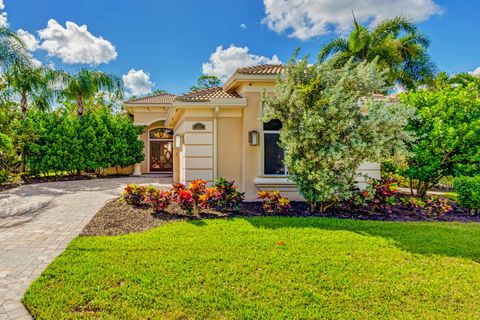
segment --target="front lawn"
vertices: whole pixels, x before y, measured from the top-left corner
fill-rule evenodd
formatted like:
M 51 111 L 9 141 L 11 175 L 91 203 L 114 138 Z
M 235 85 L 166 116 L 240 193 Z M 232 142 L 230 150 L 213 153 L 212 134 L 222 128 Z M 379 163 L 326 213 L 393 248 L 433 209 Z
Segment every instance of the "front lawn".
M 25 294 L 23 302 L 36 319 L 97 318 L 145 319 L 149 318 L 186 319 L 232 318 L 237 319 L 279 319 L 283 318 L 362 319 L 394 318 L 415 319 L 463 319 L 480 318 L 480 225 L 472 223 L 402 222 L 361 221 L 320 218 L 261 217 L 173 222 L 146 232 L 113 237 L 81 237 L 74 240 L 63 254 L 55 260 Z

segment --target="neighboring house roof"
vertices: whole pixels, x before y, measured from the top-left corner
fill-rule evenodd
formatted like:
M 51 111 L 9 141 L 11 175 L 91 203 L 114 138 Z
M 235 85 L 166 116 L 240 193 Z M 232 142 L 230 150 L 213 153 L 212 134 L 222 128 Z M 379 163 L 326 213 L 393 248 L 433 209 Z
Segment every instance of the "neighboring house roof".
M 275 75 L 280 74 L 283 70 L 283 65 L 279 64 L 264 64 L 262 65 L 258 65 L 241 68 L 238 68 L 235 73 L 241 74 L 260 75 Z
M 154 95 L 133 99 L 131 99 L 125 102 L 127 104 L 171 104 L 174 102 L 176 95 L 168 93 L 162 93 Z
M 190 102 L 204 102 L 209 101 L 212 99 L 229 99 L 242 98 L 239 94 L 234 91 L 226 91 L 221 87 L 214 87 L 208 89 L 200 90 L 196 90 L 176 97 L 175 101 Z

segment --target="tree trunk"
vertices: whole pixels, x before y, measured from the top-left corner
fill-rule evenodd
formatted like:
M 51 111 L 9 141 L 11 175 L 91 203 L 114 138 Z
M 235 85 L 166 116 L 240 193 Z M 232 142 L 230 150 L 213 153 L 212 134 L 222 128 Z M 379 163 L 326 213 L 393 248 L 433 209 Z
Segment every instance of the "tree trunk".
M 414 195 L 413 188 L 413 179 L 411 178 L 409 178 L 410 191 L 410 195 L 412 196 Z
M 419 183 L 417 189 L 417 196 L 419 196 L 421 198 L 425 198 L 427 194 L 428 189 L 430 185 L 430 182 L 428 181 L 420 181 L 419 179 Z
M 21 106 L 22 112 L 25 116 L 25 114 L 27 111 L 28 105 L 28 101 L 27 94 L 26 92 L 22 92 L 21 95 Z
M 79 118 L 83 116 L 84 110 L 84 103 L 82 95 L 77 98 L 77 114 Z

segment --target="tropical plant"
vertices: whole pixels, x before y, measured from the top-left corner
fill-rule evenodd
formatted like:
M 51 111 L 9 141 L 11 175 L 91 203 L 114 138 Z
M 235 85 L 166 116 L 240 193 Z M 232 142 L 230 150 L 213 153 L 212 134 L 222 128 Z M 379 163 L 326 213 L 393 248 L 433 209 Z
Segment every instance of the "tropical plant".
M 228 181 L 225 177 L 221 177 L 216 180 L 214 186 L 210 188 L 206 188 L 204 194 L 200 198 L 200 203 L 203 208 L 216 210 L 224 212 L 230 210 L 239 210 L 244 199 L 244 193 L 239 192 L 237 187 L 234 183 L 234 181 Z
M 354 29 L 350 34 L 348 38 L 337 38 L 332 40 L 323 47 L 318 57 L 322 62 L 331 56 L 338 64 L 342 65 L 351 60 L 356 63 L 365 62 L 370 62 L 377 58 L 379 68 L 389 71 L 388 82 L 392 85 L 395 81 L 407 88 L 412 89 L 419 83 L 427 80 L 433 76 L 434 72 L 434 67 L 427 53 L 427 48 L 429 44 L 429 40 L 421 33 L 418 30 L 414 24 L 406 18 L 400 17 L 384 20 L 371 30 L 366 27 L 359 24 L 354 17 Z
M 93 99 L 99 92 L 104 91 L 112 95 L 116 98 L 120 98 L 123 97 L 123 83 L 121 79 L 115 75 L 93 70 L 89 70 L 82 68 L 78 73 L 71 75 L 66 73 L 63 80 L 65 87 L 63 91 L 63 95 L 67 100 L 76 101 L 77 113 L 80 118 L 84 114 L 85 104 L 89 99 Z
M 401 174 L 411 179 L 417 179 L 419 183 L 415 186 L 418 196 L 425 197 L 428 189 L 433 185 L 437 184 L 441 178 L 447 176 L 478 175 L 480 171 L 480 96 L 473 82 L 465 86 L 461 85 L 457 86 L 448 85 L 436 91 L 428 90 L 420 90 L 416 92 L 411 92 L 401 97 L 401 101 L 405 104 L 416 108 L 416 115 L 410 122 L 408 129 L 416 133 L 417 140 L 409 146 L 408 168 Z
M 20 103 L 22 111 L 25 115 L 29 106 L 29 100 L 39 109 L 43 111 L 48 110 L 56 91 L 53 87 L 53 84 L 57 79 L 59 72 L 55 70 L 42 67 L 36 67 L 20 64 L 16 64 L 8 69 L 4 76 L 12 94 L 17 95 L 20 99 Z
M 168 190 L 157 189 L 147 193 L 146 198 L 148 202 L 149 203 L 150 203 L 154 211 L 157 212 L 166 210 L 171 203 L 172 198 L 171 196 L 171 192 L 172 191 Z
M 124 188 L 124 192 L 122 194 L 121 201 L 128 204 L 135 205 L 139 205 L 143 203 L 145 199 L 145 188 L 142 186 L 135 184 L 129 184 Z
M 407 106 L 398 103 L 382 101 L 374 97 L 374 93 L 386 90 L 385 71 L 379 71 L 375 61 L 371 63 L 363 62 L 359 64 L 349 61 L 338 70 L 332 61 L 308 65 L 307 58 L 299 62 L 294 62 L 295 57 L 286 65 L 284 75 L 278 79 L 274 96 L 265 95 L 264 121 L 278 119 L 282 124 L 280 135 L 280 144 L 285 153 L 285 163 L 291 178 L 296 184 L 301 194 L 312 205 L 312 209 L 324 210 L 337 202 L 348 199 L 352 196 L 357 177 L 356 171 L 363 161 L 381 162 L 395 152 L 400 153 L 405 149 L 405 142 L 412 139 L 411 135 L 404 130 L 413 111 Z
M 289 199 L 281 196 L 279 191 L 276 190 L 272 192 L 264 191 L 259 191 L 257 194 L 257 198 L 262 200 L 262 204 L 263 208 L 266 213 L 271 213 L 275 214 L 288 212 L 291 206 Z
M 0 29 L 0 68 L 4 70 L 14 65 L 31 65 L 31 60 L 26 50 L 25 44 L 21 38 L 17 34 L 3 25 Z
M 211 88 L 216 87 L 220 85 L 220 80 L 218 77 L 210 75 L 202 75 L 197 79 L 197 84 L 191 87 L 190 90 L 194 91 L 198 90 L 202 90 Z

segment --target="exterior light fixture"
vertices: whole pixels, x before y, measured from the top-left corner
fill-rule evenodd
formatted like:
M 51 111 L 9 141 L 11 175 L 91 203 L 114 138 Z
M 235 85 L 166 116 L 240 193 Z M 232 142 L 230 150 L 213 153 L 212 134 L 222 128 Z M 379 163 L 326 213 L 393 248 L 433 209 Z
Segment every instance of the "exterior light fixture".
M 250 146 L 258 146 L 259 144 L 259 132 L 255 130 L 248 132 L 248 139 Z
M 182 145 L 182 136 L 180 135 L 175 135 L 175 146 L 176 148 L 180 148 Z

